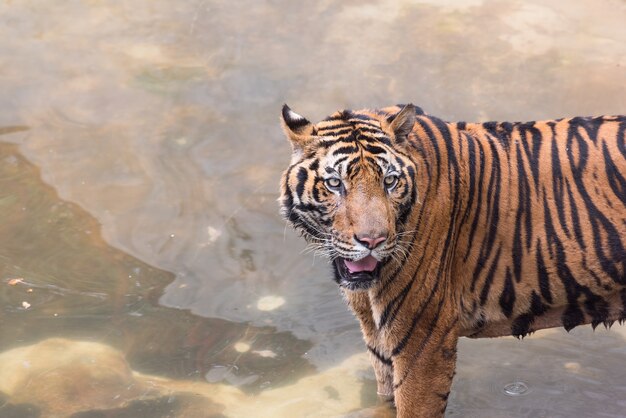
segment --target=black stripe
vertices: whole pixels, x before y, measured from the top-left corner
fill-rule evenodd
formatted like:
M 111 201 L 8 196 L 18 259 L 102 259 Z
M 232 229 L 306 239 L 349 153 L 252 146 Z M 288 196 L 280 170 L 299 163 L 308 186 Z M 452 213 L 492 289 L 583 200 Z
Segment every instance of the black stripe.
M 569 180 L 566 179 L 565 183 L 569 201 L 570 202 L 571 220 L 573 226 L 574 232 L 574 236 L 578 244 L 582 250 L 586 250 L 586 246 L 582 232 L 578 210 L 572 191 Z
M 332 154 L 333 156 L 340 155 L 349 155 L 358 152 L 358 147 L 354 146 L 343 146 L 333 150 Z
M 441 157 L 438 143 L 431 128 L 426 122 L 426 120 L 430 120 L 430 118 L 421 117 L 416 119 L 416 123 L 424 130 L 426 134 L 426 138 L 419 138 L 424 140 L 428 139 L 433 147 L 435 153 L 436 167 L 436 171 L 438 174 L 441 166 Z M 441 176 L 437 176 L 436 181 L 436 187 L 439 185 L 440 177 Z
M 369 138 L 366 134 L 373 134 L 380 135 L 385 133 L 377 126 L 371 127 L 362 127 L 360 126 L 356 128 L 361 137 L 370 139 Z M 376 138 L 371 138 L 374 139 L 378 139 Z
M 381 147 L 374 145 L 369 144 L 365 146 L 365 150 L 370 153 L 375 154 L 383 154 L 387 153 L 387 150 Z
M 518 178 L 518 205 L 515 222 L 513 237 L 513 244 L 511 258 L 515 279 L 518 284 L 522 278 L 521 272 L 524 253 L 522 250 L 522 221 L 526 221 L 524 225 L 526 230 L 526 247 L 529 248 L 532 231 L 532 215 L 530 197 L 530 187 L 524 166 L 521 148 L 518 142 L 516 149 L 516 154 Z
M 391 366 L 392 366 L 392 360 L 388 358 L 385 357 L 373 347 L 369 345 L 367 345 L 368 350 L 381 362 L 386 365 Z
M 341 136 L 352 133 L 353 132 L 353 128 L 344 128 L 346 129 L 333 130 L 329 130 L 327 133 L 326 130 L 323 134 L 324 137 L 336 137 Z
M 489 293 L 490 288 L 492 284 L 499 261 L 501 251 L 501 247 L 499 247 L 492 262 L 491 266 L 488 272 L 483 285 L 480 296 L 480 302 L 481 306 L 484 306 L 487 300 Z
M 556 207 L 559 221 L 567 237 L 571 237 L 565 217 L 564 204 L 564 180 L 561 169 L 562 164 L 559 157 L 559 153 L 556 139 L 552 143 L 551 151 L 552 165 L 552 187 L 553 197 Z
M 360 161 L 360 159 L 358 158 L 353 158 L 348 164 L 346 167 L 346 173 L 350 173 L 352 177 L 354 174 L 355 167 Z
M 486 163 L 485 152 L 482 144 L 480 141 L 476 141 L 479 148 L 479 166 L 480 166 L 478 178 L 477 203 L 476 209 L 474 213 L 475 214 L 472 223 L 469 236 L 469 243 L 473 243 L 475 239 L 475 235 L 477 231 L 479 221 L 482 214 L 483 193 L 483 189 L 485 169 L 485 161 Z M 473 246 L 469 245 L 464 256 L 464 261 L 467 261 L 467 259 Z
M 342 122 L 336 124 L 323 126 L 318 128 L 318 133 L 320 133 L 320 134 L 325 131 L 332 130 L 342 129 L 351 128 L 351 125 Z
M 374 120 L 372 117 L 365 115 L 357 113 L 353 113 L 352 111 L 346 110 L 346 114 L 349 115 L 349 119 L 355 119 L 357 123 L 364 123 L 361 121 L 369 121 Z
M 531 298 L 531 303 L 529 311 L 517 317 L 513 322 L 511 329 L 511 334 L 519 338 L 523 337 L 528 334 L 533 323 L 536 317 L 541 315 L 546 312 L 548 308 L 543 303 L 535 291 L 532 291 Z
M 542 136 L 541 132 L 534 125 L 534 123 L 529 123 L 527 124 L 522 124 L 518 125 L 520 135 L 522 138 L 522 142 L 523 148 L 528 160 L 535 186 L 537 189 L 539 186 L 539 169 L 540 165 L 539 160 L 542 142 L 542 138 L 545 140 Z M 527 138 L 527 133 L 530 133 L 532 142 L 532 149 Z
M 513 283 L 509 268 L 507 268 L 506 273 L 503 289 L 499 299 L 499 303 L 505 316 L 508 318 L 511 316 L 516 299 L 514 282 Z
M 319 184 L 324 182 L 323 178 L 316 176 L 315 175 L 312 190 L 312 196 L 315 202 L 321 203 L 321 201 L 320 190 L 325 191 L 326 187 L 321 184 Z
M 607 320 L 609 313 L 609 305 L 607 301 L 603 298 L 595 294 L 587 288 L 585 288 L 584 291 L 586 298 L 584 305 L 586 313 L 591 317 L 591 325 L 594 330 L 599 324 L 604 323 L 608 323 Z
M 349 158 L 348 156 L 344 156 L 337 159 L 334 164 L 335 166 L 336 167 L 343 163 L 344 162 Z
M 466 134 L 462 134 L 465 139 L 468 147 L 468 151 L 467 164 L 468 162 L 469 186 L 468 193 L 465 211 L 460 223 L 465 224 L 471 212 L 474 203 L 476 184 L 476 148 L 475 140 L 476 140 L 473 136 Z
M 541 243 L 538 237 L 537 241 L 536 252 L 537 268 L 537 272 L 539 288 L 542 296 L 546 302 L 551 303 L 553 302 L 550 286 L 550 276 L 545 264 L 545 263 L 541 249 Z
M 296 192 L 299 199 L 302 200 L 302 197 L 304 193 L 306 182 L 308 179 L 308 172 L 306 168 L 302 167 L 300 167 L 297 174 L 298 183 L 296 187 Z
M 622 156 L 626 159 L 626 117 L 622 117 L 618 127 L 618 129 L 616 137 L 617 141 L 617 146 Z
M 375 119 L 371 119 L 369 120 L 353 120 L 349 121 L 354 125 L 356 129 L 366 129 L 369 127 L 373 128 L 377 130 L 377 132 L 382 132 L 380 124 L 379 125 Z
M 407 175 L 402 178 L 406 181 L 406 189 L 411 191 L 411 195 L 410 199 L 401 205 L 398 209 L 397 226 L 403 226 L 407 221 L 408 217 L 411 213 L 417 200 L 418 194 L 417 186 L 415 181 L 415 177 L 416 173 L 412 166 L 407 166 L 406 171 Z
M 489 134 L 494 139 L 506 149 L 510 148 L 509 147 L 509 142 L 513 126 L 511 123 L 505 122 L 498 122 L 490 121 L 482 124 L 482 126 Z
M 608 181 L 611 188 L 614 194 L 620 199 L 623 204 L 626 204 L 626 179 L 622 176 L 612 160 L 606 144 L 604 141 L 603 146 L 603 152 L 605 163 L 605 169 Z

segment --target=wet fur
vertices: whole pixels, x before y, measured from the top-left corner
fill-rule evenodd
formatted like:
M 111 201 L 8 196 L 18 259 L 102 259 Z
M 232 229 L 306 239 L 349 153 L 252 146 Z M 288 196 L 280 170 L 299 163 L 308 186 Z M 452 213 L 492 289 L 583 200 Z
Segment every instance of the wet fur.
M 409 188 L 409 202 L 397 203 L 390 194 L 386 213 L 397 237 L 396 245 L 403 248 L 402 256 L 387 259 L 377 280 L 359 291 L 342 288 L 346 301 L 359 321 L 377 378 L 379 394 L 395 401 L 400 417 L 443 417 L 454 372 L 458 337 L 522 336 L 543 328 L 564 326 L 568 330 L 581 324 L 606 325 L 626 319 L 626 159 L 626 116 L 612 116 L 519 123 L 448 123 L 417 110 L 394 106 L 378 110 L 342 111 L 315 125 L 296 114 L 283 113 L 283 127 L 295 150 L 291 166 L 282 176 L 281 203 L 283 215 L 313 243 L 325 240 L 318 232 L 351 236 L 354 225 L 345 219 L 381 220 L 358 205 L 352 205 L 348 211 L 336 197 L 322 196 L 317 171 L 336 149 L 327 140 L 358 144 L 361 159 L 367 159 L 367 146 L 379 140 L 392 147 L 396 159 L 415 169 L 403 171 L 403 184 Z M 350 188 L 362 184 L 374 200 L 382 204 L 377 182 L 370 178 L 365 184 L 362 174 L 351 180 Z M 323 217 L 323 222 L 312 229 L 302 217 Z M 365 121 L 379 128 L 369 128 L 358 121 Z M 296 174 L 302 166 L 308 175 Z

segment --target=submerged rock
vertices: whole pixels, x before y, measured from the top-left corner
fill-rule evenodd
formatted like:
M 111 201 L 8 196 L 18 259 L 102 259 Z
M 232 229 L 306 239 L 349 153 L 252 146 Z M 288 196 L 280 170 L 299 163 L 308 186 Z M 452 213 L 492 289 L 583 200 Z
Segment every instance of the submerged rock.
M 12 415 L 14 411 L 30 414 L 14 416 L 65 417 L 92 417 L 109 416 L 122 417 L 141 416 L 152 417 L 171 416 L 172 412 L 179 416 L 194 416 L 177 414 L 185 410 L 202 408 L 203 417 L 217 414 L 222 408 L 206 399 L 189 394 L 178 394 L 153 387 L 149 380 L 140 378 L 131 370 L 122 353 L 104 344 L 53 338 L 30 346 L 15 348 L 0 354 L 0 389 L 7 403 L 0 407 L 0 416 Z
M 366 355 L 362 354 L 351 357 L 339 365 L 320 373 L 305 377 L 289 385 L 262 391 L 256 395 L 247 394 L 238 388 L 223 384 L 213 384 L 202 381 L 178 380 L 144 374 L 133 371 L 120 351 L 100 343 L 53 338 L 28 346 L 11 349 L 0 354 L 0 416 L 55 418 L 146 417 L 155 418 L 173 416 L 180 418 L 217 417 L 253 417 L 334 416 L 350 413 L 355 405 L 372 406 L 377 401 L 362 398 L 364 393 L 375 393 L 375 383 L 368 377 L 362 377 L 369 371 L 369 362 Z

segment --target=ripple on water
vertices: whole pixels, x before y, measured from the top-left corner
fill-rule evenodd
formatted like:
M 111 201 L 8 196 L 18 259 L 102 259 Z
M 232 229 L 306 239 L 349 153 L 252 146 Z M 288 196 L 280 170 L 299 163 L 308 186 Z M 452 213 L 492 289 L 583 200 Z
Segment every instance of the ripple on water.
M 513 396 L 522 396 L 526 395 L 530 393 L 530 389 L 527 384 L 521 381 L 516 381 L 509 383 L 505 384 L 502 390 L 506 395 Z

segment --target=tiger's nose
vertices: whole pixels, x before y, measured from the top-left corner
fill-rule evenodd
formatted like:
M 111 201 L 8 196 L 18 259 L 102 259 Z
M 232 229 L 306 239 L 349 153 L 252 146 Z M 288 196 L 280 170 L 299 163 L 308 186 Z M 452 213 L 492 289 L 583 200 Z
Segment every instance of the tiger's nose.
M 355 235 L 354 237 L 356 241 L 360 243 L 362 245 L 370 249 L 374 249 L 387 239 L 387 234 L 376 237 L 371 237 L 366 235 L 360 236 Z

